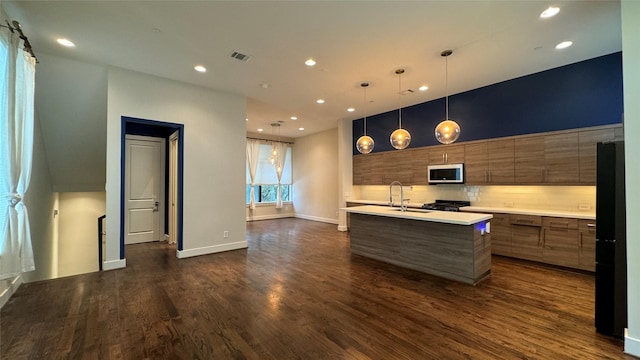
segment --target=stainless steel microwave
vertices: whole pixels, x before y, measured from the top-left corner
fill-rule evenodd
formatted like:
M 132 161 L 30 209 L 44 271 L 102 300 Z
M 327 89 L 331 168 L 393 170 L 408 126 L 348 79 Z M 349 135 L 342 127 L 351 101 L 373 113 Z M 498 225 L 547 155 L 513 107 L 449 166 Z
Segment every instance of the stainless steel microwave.
M 430 165 L 428 167 L 428 183 L 431 184 L 454 183 L 458 183 L 459 184 L 464 183 L 464 164 L 460 163 L 460 164 Z

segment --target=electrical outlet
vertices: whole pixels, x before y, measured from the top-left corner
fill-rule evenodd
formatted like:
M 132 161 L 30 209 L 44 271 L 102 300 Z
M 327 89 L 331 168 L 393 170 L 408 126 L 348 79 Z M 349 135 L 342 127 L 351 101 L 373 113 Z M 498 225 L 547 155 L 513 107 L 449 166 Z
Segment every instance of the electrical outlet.
M 229 231 L 225 230 L 223 233 L 223 237 L 225 238 L 228 238 L 229 236 Z
M 588 204 L 579 204 L 579 210 L 590 210 L 591 208 L 592 207 Z

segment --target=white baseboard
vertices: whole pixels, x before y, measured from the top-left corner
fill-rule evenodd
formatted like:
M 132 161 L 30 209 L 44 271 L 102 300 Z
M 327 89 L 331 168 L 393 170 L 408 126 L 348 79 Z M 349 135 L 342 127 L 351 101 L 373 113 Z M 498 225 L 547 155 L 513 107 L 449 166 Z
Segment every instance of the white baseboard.
M 345 225 L 339 225 L 338 227 L 338 231 L 343 232 L 344 232 L 348 231 L 348 227 Z
M 123 268 L 126 268 L 126 259 L 121 259 L 117 260 L 105 261 L 103 263 L 103 270 L 111 270 Z
M 628 329 L 625 329 L 624 351 L 627 354 L 632 355 L 638 357 L 640 357 L 640 339 L 634 338 L 629 336 L 628 333 Z
M 293 213 L 286 213 L 284 214 L 272 214 L 268 215 L 252 216 L 248 216 L 246 217 L 246 221 L 251 221 L 266 220 L 275 219 L 286 218 L 295 217 Z
M 0 294 L 0 309 L 7 303 L 10 298 L 16 291 L 23 282 L 22 276 L 18 275 L 12 280 L 7 289 L 6 289 L 1 293 Z
M 338 225 L 338 221 L 337 219 L 333 219 L 320 217 L 308 215 L 300 214 L 295 214 L 295 217 L 298 218 L 320 222 L 334 224 Z
M 241 241 L 239 242 L 231 243 L 211 246 L 192 249 L 182 250 L 183 251 L 177 250 L 176 255 L 179 259 L 191 257 L 210 254 L 233 250 L 248 248 L 247 241 Z

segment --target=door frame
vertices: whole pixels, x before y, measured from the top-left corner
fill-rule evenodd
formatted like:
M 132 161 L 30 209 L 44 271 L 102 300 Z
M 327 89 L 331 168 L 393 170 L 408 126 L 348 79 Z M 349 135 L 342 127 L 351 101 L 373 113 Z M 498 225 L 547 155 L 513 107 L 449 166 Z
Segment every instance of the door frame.
M 163 137 L 126 134 L 125 137 L 125 143 L 128 141 L 144 141 L 145 143 L 154 142 L 159 144 L 159 159 L 160 163 L 158 168 L 160 178 L 158 179 L 159 192 L 157 200 L 160 205 L 157 210 L 158 216 L 158 220 L 155 231 L 157 232 L 157 241 L 164 239 L 166 226 L 165 221 L 166 217 L 165 212 L 167 208 L 166 201 L 167 172 L 166 166 L 167 146 L 166 144 L 167 140 Z M 127 181 L 125 175 L 125 185 L 124 189 L 125 195 L 125 201 L 124 205 L 125 209 L 125 243 L 126 245 L 127 229 L 126 223 L 127 215 L 127 202 L 129 201 L 127 198 Z M 127 169 L 126 164 L 126 157 L 125 160 L 125 169 Z M 125 146 L 127 150 L 129 149 Z
M 120 260 L 125 259 L 125 229 L 124 225 L 125 209 L 126 143 L 126 135 L 135 135 L 161 137 L 167 139 L 177 131 L 178 139 L 177 168 L 177 216 L 176 223 L 177 251 L 183 251 L 183 195 L 184 159 L 184 124 L 164 122 L 153 120 L 121 116 L 121 139 L 120 188 Z M 165 225 L 167 224 L 166 216 L 162 220 Z M 165 200 L 165 214 L 168 213 L 166 207 L 167 203 Z M 165 166 L 165 177 L 169 168 Z

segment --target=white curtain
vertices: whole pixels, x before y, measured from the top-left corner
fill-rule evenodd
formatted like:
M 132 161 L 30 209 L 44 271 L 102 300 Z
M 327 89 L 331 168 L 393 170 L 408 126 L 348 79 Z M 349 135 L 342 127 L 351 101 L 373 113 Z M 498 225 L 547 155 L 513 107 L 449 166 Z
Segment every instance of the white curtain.
M 286 143 L 275 142 L 274 147 L 277 152 L 277 157 L 275 165 L 277 179 L 278 181 L 277 192 L 276 209 L 281 209 L 283 206 L 281 191 L 281 182 L 283 171 L 285 164 L 287 152 L 288 147 Z
M 35 60 L 27 53 L 20 49 L 20 38 L 4 29 L 0 33 L 0 279 L 7 279 L 35 269 L 31 241 L 28 212 L 23 200 L 28 188 L 30 179 L 33 147 L 34 117 L 34 102 Z
M 248 170 L 250 177 L 250 209 L 253 210 L 255 209 L 255 193 L 254 189 L 256 176 L 256 171 L 258 166 L 260 145 L 260 141 L 253 139 L 247 139 L 246 151 Z

